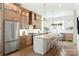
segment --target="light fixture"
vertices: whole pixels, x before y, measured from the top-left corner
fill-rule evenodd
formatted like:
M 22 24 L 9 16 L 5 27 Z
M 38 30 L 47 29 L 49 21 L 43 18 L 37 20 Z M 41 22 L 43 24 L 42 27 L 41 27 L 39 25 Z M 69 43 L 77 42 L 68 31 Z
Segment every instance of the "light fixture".
M 22 11 L 20 10 L 22 9 L 19 9 L 19 13 L 20 15 Z
M 27 11 L 26 16 L 29 16 L 29 13 Z
M 11 3 L 6 3 L 4 4 L 9 5 Z
M 60 4 L 57 6 L 60 8 L 63 6 Z
M 29 30 L 33 29 L 33 25 L 29 25 Z
M 25 12 L 22 12 L 22 15 L 26 15 Z
M 46 12 L 45 14 L 46 10 L 45 12 L 46 4 L 44 4 L 44 19 L 43 19 L 45 22 L 45 16 Z

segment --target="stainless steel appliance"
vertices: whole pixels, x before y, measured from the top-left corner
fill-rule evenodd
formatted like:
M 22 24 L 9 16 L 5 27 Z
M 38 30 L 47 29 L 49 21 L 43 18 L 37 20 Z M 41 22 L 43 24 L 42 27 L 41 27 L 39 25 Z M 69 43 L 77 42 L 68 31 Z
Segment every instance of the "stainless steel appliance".
M 19 49 L 20 48 L 19 44 L 20 46 L 19 35 L 19 22 L 9 21 L 5 21 L 5 43 L 4 41 L 5 46 L 4 44 L 5 50 L 4 48 L 5 54 L 7 54 L 14 51 Z

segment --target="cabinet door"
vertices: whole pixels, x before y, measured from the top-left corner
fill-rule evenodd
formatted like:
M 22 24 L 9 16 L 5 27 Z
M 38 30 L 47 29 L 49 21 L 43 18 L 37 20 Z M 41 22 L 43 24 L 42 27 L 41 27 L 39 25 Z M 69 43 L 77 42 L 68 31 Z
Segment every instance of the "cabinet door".
M 1 19 L 2 15 L 1 9 L 0 11 L 0 55 L 2 51 L 2 36 L 3 38 L 2 33 L 3 33 L 2 29 L 3 23 L 2 25 L 3 20 Z M 0 3 L 0 5 L 1 5 L 1 4 Z
M 26 16 L 22 16 L 21 23 L 22 29 L 28 29 L 29 23 L 29 18 Z
M 24 16 L 21 16 L 21 23 L 22 29 L 25 29 L 25 21 Z
M 2 13 L 0 9 L 0 29 L 2 29 L 2 24 L 3 26 L 2 21 L 3 21 L 2 18 Z
M 5 9 L 4 12 L 4 19 L 7 20 L 12 20 L 12 16 L 13 16 L 11 11 Z
M 25 44 L 30 45 L 32 44 L 32 36 L 30 35 L 28 35 L 26 39 L 27 43 Z
M 38 16 L 37 14 L 36 19 L 36 29 L 41 29 L 41 16 Z
M 67 40 L 71 40 L 72 42 L 73 38 L 73 34 L 66 33 L 68 34 L 64 34 L 64 39 Z
M 25 21 L 26 29 L 30 28 L 29 27 L 29 17 L 27 16 L 25 17 Z
M 20 21 L 20 17 L 19 13 L 14 12 L 13 15 L 14 16 L 13 19 L 15 21 Z
M 16 13 L 16 12 L 5 9 L 4 12 L 4 19 L 6 20 L 19 21 L 20 21 L 20 17 L 19 13 Z
M 21 48 L 25 48 L 27 46 L 26 43 L 26 38 L 25 37 L 21 37 L 20 42 Z

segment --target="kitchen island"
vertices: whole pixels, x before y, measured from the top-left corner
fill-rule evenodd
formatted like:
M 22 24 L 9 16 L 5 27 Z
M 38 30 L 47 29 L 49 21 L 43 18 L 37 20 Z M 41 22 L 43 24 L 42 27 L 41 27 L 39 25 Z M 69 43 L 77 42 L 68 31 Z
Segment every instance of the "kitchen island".
M 54 36 L 56 35 L 54 35 L 50 33 L 47 34 L 45 34 L 34 36 L 33 37 L 33 49 L 35 53 L 38 53 L 43 55 L 44 54 L 51 48 L 51 41 L 58 41 L 56 39 L 58 38 Z M 52 42 L 52 44 L 53 44 L 53 43 Z

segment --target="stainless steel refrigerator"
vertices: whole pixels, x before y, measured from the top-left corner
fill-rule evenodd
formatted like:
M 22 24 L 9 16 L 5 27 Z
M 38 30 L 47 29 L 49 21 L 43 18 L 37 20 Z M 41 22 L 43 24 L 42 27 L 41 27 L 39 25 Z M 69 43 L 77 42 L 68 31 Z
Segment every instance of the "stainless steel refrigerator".
M 4 41 L 5 39 L 4 45 L 5 43 L 4 47 L 4 51 L 6 55 L 7 54 L 10 53 L 19 49 L 20 47 L 19 34 L 19 22 L 9 21 L 5 21 L 5 37 Z

